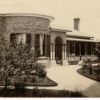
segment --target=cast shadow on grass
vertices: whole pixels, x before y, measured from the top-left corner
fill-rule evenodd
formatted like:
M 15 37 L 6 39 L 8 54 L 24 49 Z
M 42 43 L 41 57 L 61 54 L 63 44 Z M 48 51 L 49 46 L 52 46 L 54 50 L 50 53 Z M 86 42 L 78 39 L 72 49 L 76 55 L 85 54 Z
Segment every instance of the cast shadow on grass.
M 100 82 L 96 82 L 96 83 L 90 86 L 82 92 L 83 94 L 89 97 L 100 97 Z
M 56 90 L 42 89 L 38 89 L 36 88 L 32 90 L 28 89 L 19 90 L 11 89 L 6 89 L 8 90 L 1 89 L 0 92 L 0 97 L 86 97 L 80 93 L 82 92 L 75 91 L 77 92 L 73 92 L 65 90 Z
M 100 97 L 100 78 L 99 80 L 94 76 L 89 74 L 83 73 L 83 70 L 82 69 L 78 69 L 77 72 L 81 75 L 82 75 L 87 78 L 89 78 L 89 79 L 94 81 L 94 84 L 90 85 L 88 88 L 81 92 L 83 93 L 83 94 L 89 97 Z M 85 84 L 87 84 L 86 82 Z

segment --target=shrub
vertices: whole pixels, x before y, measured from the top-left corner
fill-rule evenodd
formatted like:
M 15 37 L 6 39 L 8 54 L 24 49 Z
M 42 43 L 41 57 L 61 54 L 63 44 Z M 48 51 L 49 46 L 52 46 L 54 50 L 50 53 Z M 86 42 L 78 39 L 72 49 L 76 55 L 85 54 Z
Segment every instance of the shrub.
M 45 70 L 45 65 L 41 64 L 39 64 L 35 65 L 36 69 L 35 67 L 36 73 L 37 75 L 42 78 L 46 77 L 47 72 Z
M 47 72 L 44 70 L 40 70 L 39 73 L 39 77 L 42 78 L 46 77 Z
M 11 80 L 13 76 L 15 79 L 15 82 L 18 82 L 14 84 L 15 88 L 16 89 L 20 89 L 18 88 L 22 89 L 26 86 L 25 85 L 23 82 L 17 81 L 16 80 L 20 80 L 18 79 L 24 76 L 22 75 L 26 75 L 25 77 L 27 78 L 22 80 L 25 82 L 25 79 L 27 82 L 29 78 L 30 80 L 31 75 L 31 71 L 34 70 L 35 70 L 38 76 L 41 76 L 41 74 L 43 78 L 44 77 L 46 76 L 46 72 L 44 70 L 45 66 L 41 64 L 37 64 L 37 62 L 36 49 L 35 51 L 31 48 L 34 48 L 30 45 L 31 46 L 23 45 L 22 43 L 18 44 L 9 44 L 9 42 L 3 38 L 1 38 L 0 41 L 0 53 L 1 51 L 0 56 L 0 79 L 1 81 L 5 81 L 6 84 L 4 84 L 6 89 L 9 84 L 6 82 L 10 82 L 8 81 L 9 77 Z M 36 79 L 33 79 L 33 81 L 36 81 Z
M 37 77 L 33 77 L 31 81 L 32 82 L 37 82 L 38 80 L 38 78 Z

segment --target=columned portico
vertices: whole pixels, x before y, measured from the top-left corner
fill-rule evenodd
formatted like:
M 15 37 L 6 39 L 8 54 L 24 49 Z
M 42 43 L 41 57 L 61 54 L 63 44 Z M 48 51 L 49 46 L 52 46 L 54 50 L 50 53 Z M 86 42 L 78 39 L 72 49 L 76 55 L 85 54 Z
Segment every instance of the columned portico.
M 50 55 L 51 65 L 56 65 L 57 63 L 56 59 L 57 61 L 57 59 L 55 55 L 56 55 L 55 51 L 56 53 L 55 44 L 56 43 L 51 43 L 50 46 Z M 60 45 L 63 47 L 61 48 L 62 50 L 61 54 L 62 58 L 63 59 L 59 59 L 62 61 L 62 65 L 68 65 L 67 54 L 66 50 L 67 52 L 67 45 L 65 44 Z
M 67 47 L 66 38 L 66 34 L 67 30 L 58 29 L 52 28 L 51 29 L 51 38 L 50 53 L 50 57 L 52 66 L 53 65 L 58 64 L 65 65 L 63 66 L 68 65 L 67 52 Z

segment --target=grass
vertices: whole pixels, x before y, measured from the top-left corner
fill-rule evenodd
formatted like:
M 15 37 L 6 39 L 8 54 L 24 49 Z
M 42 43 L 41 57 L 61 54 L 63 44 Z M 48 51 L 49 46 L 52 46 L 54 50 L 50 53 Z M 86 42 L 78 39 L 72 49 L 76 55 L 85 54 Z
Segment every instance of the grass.
M 80 93 L 82 92 L 76 92 L 78 91 L 74 92 L 73 92 L 65 90 L 55 90 L 41 89 L 34 89 L 32 90 L 28 89 L 22 90 L 8 89 L 7 90 L 1 89 L 0 92 L 0 97 L 86 97 Z

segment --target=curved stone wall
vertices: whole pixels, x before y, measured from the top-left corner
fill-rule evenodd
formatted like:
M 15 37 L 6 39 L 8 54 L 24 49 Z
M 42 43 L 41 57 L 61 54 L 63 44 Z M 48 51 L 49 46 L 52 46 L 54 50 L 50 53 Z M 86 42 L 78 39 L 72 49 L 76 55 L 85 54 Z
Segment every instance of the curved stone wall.
M 6 24 L 7 33 L 20 32 L 25 32 L 23 33 L 29 32 L 30 33 L 34 33 L 34 31 L 43 30 L 44 31 L 48 31 L 49 29 L 49 20 L 47 19 L 35 17 L 27 16 L 10 16 L 9 18 L 9 16 L 5 18 L 5 26 Z
M 49 53 L 46 52 L 49 51 L 50 47 L 48 44 L 50 44 L 50 38 L 49 34 L 50 36 L 50 30 L 49 32 L 50 27 L 50 23 L 53 18 L 49 16 L 44 15 L 24 14 L 0 14 L 0 34 L 4 35 L 4 36 L 8 41 L 8 43 L 15 43 L 19 44 L 20 42 L 25 44 L 29 44 L 30 45 L 31 43 L 31 47 L 34 47 L 36 49 L 35 45 L 39 43 L 39 46 L 41 46 L 40 39 L 44 44 L 43 43 L 43 48 L 45 47 L 44 51 L 43 49 L 42 52 L 43 50 L 43 55 L 48 56 L 49 56 Z M 36 43 L 36 34 L 40 34 L 39 37 L 38 43 Z M 43 38 L 40 37 L 42 36 Z M 46 41 L 45 43 L 43 42 Z M 39 47 L 38 49 L 40 49 Z
M 15 14 L 11 13 L 13 14 L 0 14 L 0 34 L 6 35 L 5 36 L 8 40 L 9 42 L 10 40 L 10 34 L 15 33 L 22 33 L 26 34 L 28 33 L 32 35 L 32 38 L 34 38 L 34 35 L 37 34 L 47 34 L 49 35 L 50 22 L 53 18 L 49 16 L 36 14 Z

